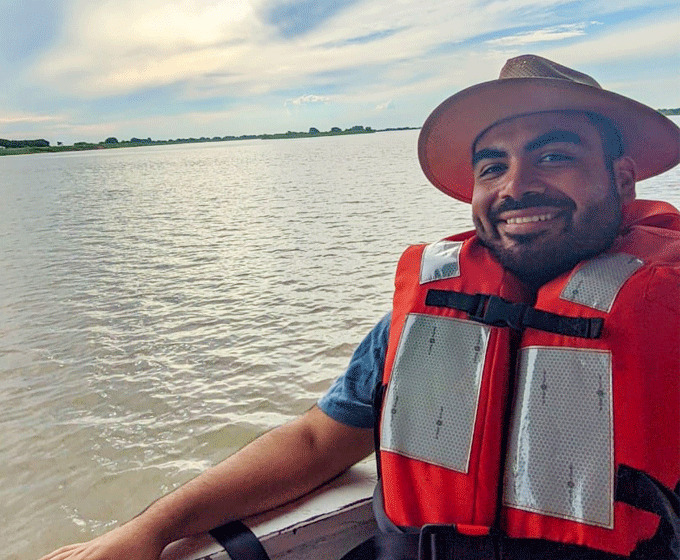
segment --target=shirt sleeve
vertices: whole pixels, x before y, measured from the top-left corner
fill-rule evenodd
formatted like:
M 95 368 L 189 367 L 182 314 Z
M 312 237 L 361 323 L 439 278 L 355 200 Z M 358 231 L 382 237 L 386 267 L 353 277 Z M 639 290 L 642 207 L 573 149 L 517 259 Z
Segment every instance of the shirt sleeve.
M 345 373 L 336 380 L 325 395 L 321 397 L 317 403 L 318 407 L 326 414 L 335 420 L 347 425 L 362 428 L 374 428 L 373 401 L 373 393 L 378 381 L 382 376 L 389 335 L 389 329 L 391 318 L 391 313 L 385 316 L 380 320 L 356 349 Z

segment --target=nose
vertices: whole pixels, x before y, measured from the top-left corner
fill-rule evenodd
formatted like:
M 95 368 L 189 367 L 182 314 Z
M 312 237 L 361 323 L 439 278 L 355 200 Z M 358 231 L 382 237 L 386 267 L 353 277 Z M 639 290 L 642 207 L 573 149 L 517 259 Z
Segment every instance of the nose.
M 530 163 L 523 159 L 514 159 L 509 162 L 508 167 L 503 177 L 504 180 L 501 186 L 501 192 L 498 194 L 503 198 L 511 198 L 515 200 L 520 200 L 522 196 L 528 193 L 541 193 L 545 192 L 545 186 L 540 180 L 535 171 Z

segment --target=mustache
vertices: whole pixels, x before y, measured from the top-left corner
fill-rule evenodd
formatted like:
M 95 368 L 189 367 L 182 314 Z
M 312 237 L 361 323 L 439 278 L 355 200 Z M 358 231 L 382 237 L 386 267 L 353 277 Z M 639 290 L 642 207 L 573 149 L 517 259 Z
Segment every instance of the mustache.
M 570 198 L 557 198 L 551 197 L 542 193 L 527 193 L 518 200 L 511 198 L 505 198 L 494 208 L 490 209 L 490 216 L 493 220 L 497 220 L 500 213 L 511 211 L 537 207 L 545 207 L 547 206 L 572 210 L 575 209 L 575 204 Z

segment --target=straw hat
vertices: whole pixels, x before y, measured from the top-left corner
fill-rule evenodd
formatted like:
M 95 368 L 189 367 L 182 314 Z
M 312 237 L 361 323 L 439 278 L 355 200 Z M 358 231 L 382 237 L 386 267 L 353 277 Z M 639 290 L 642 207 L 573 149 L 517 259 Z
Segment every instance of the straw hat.
M 427 119 L 420 133 L 418 147 L 420 163 L 428 179 L 443 192 L 464 202 L 471 202 L 473 186 L 471 145 L 480 133 L 496 122 L 514 116 L 552 110 L 579 110 L 596 112 L 612 120 L 621 132 L 625 154 L 630 156 L 636 163 L 638 181 L 669 170 L 680 161 L 680 129 L 670 120 L 653 109 L 628 98 L 605 90 L 590 76 L 535 55 L 524 55 L 507 61 L 500 73 L 499 79 L 475 85 L 453 95 L 437 107 Z

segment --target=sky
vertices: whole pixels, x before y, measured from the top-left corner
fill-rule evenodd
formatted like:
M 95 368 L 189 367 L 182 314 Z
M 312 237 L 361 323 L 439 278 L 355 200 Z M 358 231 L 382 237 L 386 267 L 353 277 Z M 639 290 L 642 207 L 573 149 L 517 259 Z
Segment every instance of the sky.
M 593 75 L 604 87 L 657 108 L 680 107 L 680 1 L 652 0 L 253 0 L 0 0 L 0 71 L 4 79 L 0 92 L 0 139 L 48 139 L 51 143 L 98 142 L 110 137 L 168 139 L 270 133 L 362 125 L 377 129 L 407 126 L 418 127 L 442 100 L 466 86 L 496 78 L 506 58 L 532 52 Z

